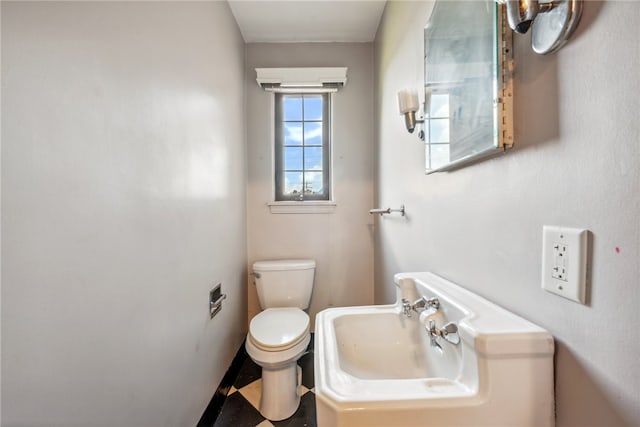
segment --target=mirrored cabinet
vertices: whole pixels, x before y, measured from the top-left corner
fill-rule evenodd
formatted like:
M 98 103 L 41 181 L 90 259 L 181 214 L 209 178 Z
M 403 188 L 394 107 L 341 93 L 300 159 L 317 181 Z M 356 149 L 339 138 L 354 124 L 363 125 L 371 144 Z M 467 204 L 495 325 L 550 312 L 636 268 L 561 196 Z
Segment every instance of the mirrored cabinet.
M 512 31 L 507 25 L 504 7 L 492 0 L 466 2 L 439 0 L 435 4 L 424 32 L 425 42 L 425 76 L 424 119 L 421 132 L 425 143 L 426 173 L 451 170 L 485 157 L 501 153 L 513 146 L 512 93 L 511 69 L 512 65 Z

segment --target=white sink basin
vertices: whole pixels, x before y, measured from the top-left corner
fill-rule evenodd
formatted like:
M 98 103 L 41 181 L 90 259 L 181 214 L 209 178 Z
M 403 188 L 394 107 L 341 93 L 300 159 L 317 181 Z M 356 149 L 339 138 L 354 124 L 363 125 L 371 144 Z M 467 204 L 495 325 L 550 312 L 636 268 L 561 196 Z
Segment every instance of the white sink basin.
M 432 351 L 429 347 L 429 339 L 417 322 L 406 321 L 404 317 L 398 315 L 397 309 L 393 306 L 385 308 L 370 307 L 336 310 L 333 325 L 335 332 L 339 364 L 342 371 L 354 377 L 364 379 L 412 379 L 434 377 L 454 379 L 458 376 L 460 364 L 460 350 L 452 346 L 451 351 L 442 354 Z
M 393 305 L 334 308 L 322 311 L 316 317 L 315 362 L 316 409 L 319 427 L 358 426 L 549 426 L 553 426 L 553 339 L 545 330 L 431 273 L 396 274 L 395 281 L 399 287 L 398 302 Z M 424 325 L 433 319 L 439 328 L 449 321 L 457 324 L 461 342 L 456 345 L 437 338 L 442 352 L 433 347 Z M 409 318 L 403 314 L 400 299 L 404 296 L 412 300 L 420 296 L 437 297 L 441 305 L 437 311 L 429 310 L 420 315 L 415 313 Z

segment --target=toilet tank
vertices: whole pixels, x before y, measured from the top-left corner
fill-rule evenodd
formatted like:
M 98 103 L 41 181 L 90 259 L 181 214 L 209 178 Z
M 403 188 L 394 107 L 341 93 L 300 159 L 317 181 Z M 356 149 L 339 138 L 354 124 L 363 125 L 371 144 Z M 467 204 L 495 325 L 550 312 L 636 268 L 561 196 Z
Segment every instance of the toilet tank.
M 262 309 L 282 307 L 296 307 L 307 310 L 311 298 L 315 268 L 315 260 L 299 259 L 297 260 L 282 260 L 258 261 L 253 264 L 253 273 L 259 301 Z

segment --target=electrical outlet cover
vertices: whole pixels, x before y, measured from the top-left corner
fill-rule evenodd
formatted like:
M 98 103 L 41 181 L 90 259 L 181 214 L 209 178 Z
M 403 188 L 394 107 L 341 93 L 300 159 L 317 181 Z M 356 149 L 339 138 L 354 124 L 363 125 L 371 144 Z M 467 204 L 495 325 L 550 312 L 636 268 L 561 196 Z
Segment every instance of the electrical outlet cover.
M 556 294 L 577 302 L 584 304 L 586 299 L 587 242 L 587 230 L 552 226 L 543 226 L 542 277 L 542 288 L 549 292 Z

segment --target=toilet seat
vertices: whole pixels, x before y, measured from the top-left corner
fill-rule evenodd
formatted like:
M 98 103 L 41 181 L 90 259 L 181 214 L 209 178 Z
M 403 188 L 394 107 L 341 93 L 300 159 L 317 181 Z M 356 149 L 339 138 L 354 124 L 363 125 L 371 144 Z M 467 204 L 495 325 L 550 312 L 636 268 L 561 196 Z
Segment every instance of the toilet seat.
M 309 316 L 299 308 L 288 307 L 286 308 L 272 308 L 264 310 L 253 318 L 250 323 L 249 330 L 249 338 L 254 346 L 262 351 L 273 352 L 283 351 L 291 348 L 295 346 L 305 339 L 309 334 Z

